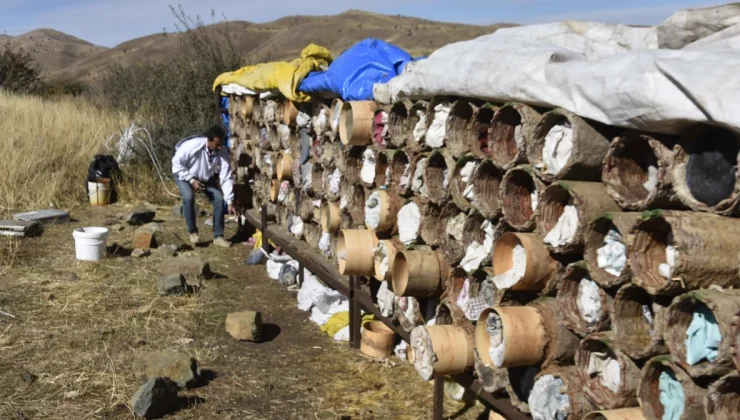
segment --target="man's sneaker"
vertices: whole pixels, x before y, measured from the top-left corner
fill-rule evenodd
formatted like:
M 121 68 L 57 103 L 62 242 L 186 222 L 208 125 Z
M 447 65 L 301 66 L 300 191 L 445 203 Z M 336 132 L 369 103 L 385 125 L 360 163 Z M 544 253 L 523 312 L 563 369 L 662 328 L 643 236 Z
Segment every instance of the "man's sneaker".
M 196 245 L 199 243 L 200 243 L 200 238 L 198 233 L 191 233 L 189 237 L 191 244 Z
M 214 242 L 214 245 L 222 247 L 227 248 L 231 247 L 231 243 L 223 238 L 224 237 L 220 237 L 215 239 L 214 238 L 213 244 Z

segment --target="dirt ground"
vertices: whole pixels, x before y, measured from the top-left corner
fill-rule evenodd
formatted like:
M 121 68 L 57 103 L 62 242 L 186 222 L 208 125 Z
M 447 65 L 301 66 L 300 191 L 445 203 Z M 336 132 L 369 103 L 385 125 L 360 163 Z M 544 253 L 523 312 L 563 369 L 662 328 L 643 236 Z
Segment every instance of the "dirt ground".
M 267 277 L 263 266 L 251 267 L 243 264 L 249 250 L 241 243 L 227 250 L 210 246 L 185 253 L 207 259 L 218 276 L 197 293 L 187 297 L 158 297 L 155 283 L 162 258 L 154 255 L 140 259 L 117 255 L 96 264 L 75 261 L 72 232 L 76 227 L 95 226 L 132 209 L 116 205 L 98 209 L 84 208 L 72 210 L 73 223 L 48 227 L 41 237 L 23 240 L 14 250 L 15 260 L 8 259 L 8 241 L 0 236 L 6 250 L 0 264 L 0 309 L 17 317 L 0 316 L 0 419 L 133 419 L 129 400 L 141 384 L 133 376 L 131 366 L 136 353 L 164 350 L 185 352 L 198 360 L 201 367 L 214 377 L 207 385 L 183 393 L 183 408 L 168 419 L 431 419 L 432 385 L 421 380 L 412 367 L 394 357 L 392 365 L 370 361 L 344 343 L 335 343 L 296 308 L 296 295 Z M 224 330 L 226 314 L 240 310 L 261 310 L 269 341 L 259 344 L 235 341 Z M 470 406 L 448 399 L 445 404 L 445 415 L 459 419 L 487 418 L 482 405 Z M 169 208 L 159 208 L 156 217 L 185 238 L 184 221 L 173 218 Z M 133 227 L 111 234 L 108 243 L 129 247 Z M 211 230 L 200 219 L 202 239 L 209 240 Z M 234 235 L 236 225 L 229 224 L 226 237 Z

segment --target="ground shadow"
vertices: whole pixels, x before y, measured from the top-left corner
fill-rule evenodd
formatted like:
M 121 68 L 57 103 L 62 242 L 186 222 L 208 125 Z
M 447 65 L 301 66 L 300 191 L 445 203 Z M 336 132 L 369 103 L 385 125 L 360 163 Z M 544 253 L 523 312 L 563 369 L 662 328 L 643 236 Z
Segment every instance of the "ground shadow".
M 215 371 L 206 369 L 207 370 L 201 370 L 200 374 L 195 382 L 191 384 L 188 384 L 188 389 L 195 389 L 207 386 L 214 380 L 218 377 L 217 373 Z
M 270 342 L 274 340 L 281 334 L 281 329 L 279 325 L 273 324 L 263 324 L 262 331 L 260 338 L 259 343 L 266 343 Z
M 229 279 L 229 276 L 226 275 L 221 273 L 213 272 L 209 274 L 211 275 L 205 276 L 206 280 L 218 280 Z
M 107 255 L 114 258 L 119 257 L 131 257 L 133 250 L 114 243 L 107 247 Z
M 180 411 L 190 409 L 200 404 L 204 404 L 206 401 L 206 399 L 198 396 L 183 396 L 178 398 L 178 402 L 176 407 L 174 411 Z

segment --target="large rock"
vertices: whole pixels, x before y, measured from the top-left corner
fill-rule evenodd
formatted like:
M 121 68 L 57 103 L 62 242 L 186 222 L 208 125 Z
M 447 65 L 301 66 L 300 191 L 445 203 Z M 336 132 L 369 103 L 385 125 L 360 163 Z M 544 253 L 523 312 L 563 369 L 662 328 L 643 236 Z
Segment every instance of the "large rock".
M 164 245 L 174 245 L 179 249 L 186 243 L 176 234 L 168 230 L 158 223 L 149 223 L 137 229 L 134 233 L 132 241 L 132 248 L 149 249 Z
M 156 252 L 160 257 L 165 258 L 170 258 L 175 256 L 178 250 L 176 246 L 174 245 L 162 245 L 157 248 Z
M 226 319 L 226 331 L 234 338 L 240 340 L 258 342 L 262 332 L 262 327 L 261 312 L 245 311 L 241 312 L 230 313 Z
M 211 270 L 208 262 L 192 256 L 182 256 L 164 261 L 161 270 L 162 275 L 182 274 L 187 284 L 193 287 L 201 287 L 203 280 L 212 278 L 213 274 Z
M 162 377 L 156 377 L 148 380 L 136 393 L 133 397 L 131 403 L 134 412 L 137 416 L 149 419 L 154 419 L 159 418 L 179 410 L 178 388 L 177 384 L 168 378 Z
M 123 222 L 127 223 L 131 225 L 142 225 L 150 223 L 154 220 L 156 213 L 155 211 L 149 210 L 143 209 L 145 210 L 136 210 L 122 217 Z
M 160 295 L 173 296 L 183 296 L 187 291 L 187 284 L 182 274 L 177 273 L 160 276 L 157 283 L 158 287 L 158 291 Z
M 145 249 L 137 248 L 132 251 L 131 256 L 135 258 L 141 258 L 150 255 L 150 249 Z
M 196 360 L 185 354 L 174 352 L 153 352 L 140 355 L 134 358 L 133 367 L 134 374 L 138 380 L 144 381 L 160 377 L 168 378 L 175 382 L 180 388 L 184 389 L 197 383 L 200 377 L 200 370 Z

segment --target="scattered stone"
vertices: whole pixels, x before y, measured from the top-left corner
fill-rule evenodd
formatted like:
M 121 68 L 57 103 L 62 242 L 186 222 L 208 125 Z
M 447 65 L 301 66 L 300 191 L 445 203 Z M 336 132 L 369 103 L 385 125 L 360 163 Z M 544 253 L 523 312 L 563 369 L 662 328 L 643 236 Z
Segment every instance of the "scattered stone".
M 185 280 L 189 286 L 196 287 L 202 287 L 202 281 L 205 279 L 210 279 L 213 275 L 209 263 L 198 258 L 190 256 L 181 256 L 176 258 L 167 260 L 162 264 L 161 273 L 165 275 L 174 274 L 182 274 L 185 278 Z
M 198 381 L 200 377 L 200 370 L 196 360 L 185 354 L 174 352 L 152 352 L 142 354 L 136 357 L 133 363 L 133 369 L 135 377 L 139 380 L 144 381 L 160 377 L 168 378 L 175 382 L 180 388 L 184 389 L 191 385 L 195 385 Z
M 80 279 L 80 277 L 75 273 L 68 273 L 66 277 L 68 281 L 79 281 Z
M 112 226 L 119 224 L 120 224 L 119 220 L 117 219 L 107 219 L 103 222 L 103 226 L 109 227 Z
M 160 276 L 157 283 L 158 287 L 158 291 L 160 295 L 173 296 L 181 296 L 185 294 L 187 290 L 187 284 L 182 274 L 177 273 Z
M 22 380 L 27 384 L 30 384 L 38 380 L 38 376 L 34 375 L 29 372 L 24 372 L 21 376 Z
M 134 412 L 137 416 L 149 419 L 153 419 L 162 417 L 175 411 L 179 408 L 178 389 L 178 385 L 168 378 L 164 377 L 158 377 L 149 380 L 139 389 L 133 397 L 131 403 Z
M 124 216 L 122 219 L 124 223 L 128 223 L 130 225 L 144 225 L 152 222 L 155 218 L 156 212 L 151 210 L 136 210 Z
M 119 223 L 110 226 L 110 230 L 112 231 L 119 232 L 125 230 L 125 226 Z
M 184 241 L 176 234 L 164 228 L 161 224 L 155 223 L 150 223 L 136 229 L 134 233 L 132 241 L 132 246 L 135 248 L 148 249 L 164 245 L 175 245 L 178 249 L 184 245 Z
M 226 330 L 235 339 L 255 342 L 260 340 L 262 328 L 261 312 L 245 311 L 241 312 L 230 313 L 226 319 Z
M 163 258 L 168 258 L 173 257 L 176 255 L 178 248 L 174 245 L 162 245 L 157 248 L 157 254 Z
M 135 258 L 141 258 L 150 255 L 150 251 L 151 250 L 147 249 L 135 248 L 132 252 L 131 256 Z
M 64 393 L 64 398 L 67 399 L 74 399 L 80 396 L 81 394 L 79 391 L 75 390 Z

